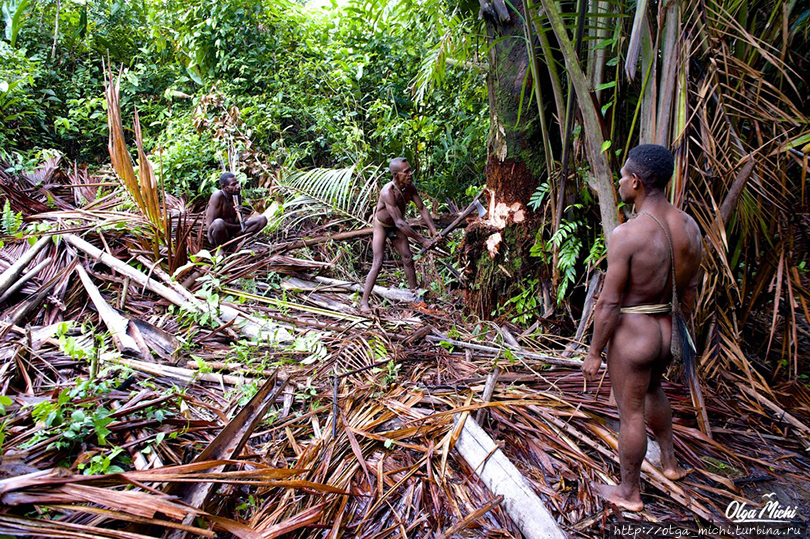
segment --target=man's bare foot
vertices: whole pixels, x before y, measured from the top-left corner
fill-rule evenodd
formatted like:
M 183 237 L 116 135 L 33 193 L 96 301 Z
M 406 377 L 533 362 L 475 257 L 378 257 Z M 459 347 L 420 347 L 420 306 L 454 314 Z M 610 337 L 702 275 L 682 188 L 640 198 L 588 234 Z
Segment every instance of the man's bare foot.
M 687 475 L 693 470 L 692 468 L 686 469 L 679 466 L 676 466 L 672 468 L 662 468 L 663 475 L 674 482 L 683 478 Z
M 621 493 L 621 487 L 596 483 L 598 484 L 594 485 L 602 498 L 606 501 L 622 509 L 633 512 L 638 512 L 642 510 L 644 506 L 639 496 L 637 500 L 631 500 L 624 497 Z
M 359 307 L 359 311 L 364 314 L 370 314 L 371 312 L 370 306 L 366 303 L 362 303 Z

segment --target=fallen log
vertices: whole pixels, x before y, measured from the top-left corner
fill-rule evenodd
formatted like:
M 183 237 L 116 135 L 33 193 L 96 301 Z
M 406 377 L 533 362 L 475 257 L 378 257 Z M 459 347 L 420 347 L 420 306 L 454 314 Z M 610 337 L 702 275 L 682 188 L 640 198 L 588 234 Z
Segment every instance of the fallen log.
M 130 320 L 119 315 L 104 299 L 98 289 L 93 283 L 83 266 L 79 263 L 76 268 L 80 278 L 101 319 L 107 327 L 114 345 L 119 352 L 124 352 L 142 356 L 148 355 L 147 351 L 141 350 L 135 338 L 131 337 L 128 333 L 128 329 L 130 325 Z
M 102 251 L 79 237 L 72 234 L 67 234 L 62 237 L 66 242 L 77 248 L 160 296 L 178 306 L 191 312 L 202 314 L 206 313 L 206 307 L 200 302 L 193 302 L 187 297 L 192 293 L 182 294 L 176 290 L 179 284 L 172 289 L 157 282 L 138 270 L 129 265 Z M 223 324 L 236 319 L 236 325 L 244 335 L 250 338 L 265 341 L 285 342 L 293 339 L 286 329 L 267 321 L 260 321 L 229 304 L 223 303 L 219 305 L 219 317 L 214 317 L 218 323 Z
M 20 275 L 24 269 L 34 258 L 51 240 L 50 236 L 45 236 L 39 240 L 32 246 L 15 262 L 0 275 L 0 294 L 2 294 L 9 288 L 17 282 Z
M 502 506 L 526 539 L 564 539 L 566 535 L 548 509 L 530 487 L 526 479 L 498 447 L 486 432 L 470 416 L 464 420 L 462 415 L 463 426 L 455 447 L 458 452 L 494 495 L 503 497 Z
M 52 259 L 51 257 L 47 257 L 24 275 L 20 277 L 18 281 L 7 288 L 0 298 L 0 304 L 4 302 L 15 293 L 21 289 L 29 280 L 35 276 L 51 263 Z
M 237 376 L 214 373 L 202 372 L 195 370 L 124 358 L 118 358 L 117 362 L 138 371 L 157 376 L 162 376 L 180 381 L 187 384 L 196 380 L 212 382 L 225 385 L 236 386 L 241 386 L 252 381 L 251 379 L 243 376 Z
M 319 286 L 318 283 L 339 289 L 348 292 L 363 292 L 363 286 L 359 285 L 361 284 L 318 276 L 315 276 L 314 282 L 294 277 L 287 278 L 283 282 L 294 288 L 302 290 L 323 290 L 324 286 Z M 379 286 L 374 286 L 372 292 L 379 296 L 393 301 L 408 302 L 413 302 L 418 301 L 418 295 L 409 290 L 396 289 Z
M 22 301 L 13 308 L 5 312 L 2 320 L 12 325 L 19 325 L 17 324 L 40 306 L 40 305 L 51 292 L 51 291 L 62 279 L 66 279 L 69 274 L 73 271 L 78 261 L 75 260 L 41 286 L 39 290 Z

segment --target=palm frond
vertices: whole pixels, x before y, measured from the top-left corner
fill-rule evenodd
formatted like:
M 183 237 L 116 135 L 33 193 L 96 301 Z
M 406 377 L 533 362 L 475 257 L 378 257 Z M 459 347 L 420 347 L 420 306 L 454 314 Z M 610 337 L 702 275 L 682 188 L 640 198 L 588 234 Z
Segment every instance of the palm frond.
M 295 197 L 285 206 L 285 218 L 290 228 L 307 218 L 327 215 L 338 218 L 338 222 L 351 222 L 361 226 L 367 226 L 371 224 L 369 213 L 373 202 L 372 198 L 376 193 L 377 182 L 382 172 L 380 167 L 369 167 L 358 171 L 353 167 L 338 169 L 317 168 L 305 171 L 296 171 L 280 179 L 279 184 L 280 189 Z
M 433 89 L 441 85 L 445 79 L 447 64 L 477 71 L 483 74 L 487 69 L 486 65 L 476 61 L 475 54 L 470 37 L 474 30 L 471 26 L 469 17 L 462 17 L 456 9 L 448 16 L 442 17 L 433 24 L 441 33 L 441 37 L 421 62 L 418 72 L 412 81 L 410 87 L 414 94 L 417 102 L 424 101 Z

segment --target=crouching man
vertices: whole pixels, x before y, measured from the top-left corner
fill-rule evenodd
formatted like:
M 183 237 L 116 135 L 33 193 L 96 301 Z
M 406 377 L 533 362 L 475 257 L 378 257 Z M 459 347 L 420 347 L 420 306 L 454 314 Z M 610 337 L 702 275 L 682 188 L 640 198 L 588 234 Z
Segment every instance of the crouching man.
M 254 234 L 262 230 L 267 225 L 267 220 L 263 215 L 244 220 L 239 216 L 243 210 L 241 204 L 241 186 L 234 174 L 230 172 L 223 172 L 219 179 L 220 189 L 211 195 L 206 212 L 207 239 L 215 248 L 220 246 L 240 235 Z

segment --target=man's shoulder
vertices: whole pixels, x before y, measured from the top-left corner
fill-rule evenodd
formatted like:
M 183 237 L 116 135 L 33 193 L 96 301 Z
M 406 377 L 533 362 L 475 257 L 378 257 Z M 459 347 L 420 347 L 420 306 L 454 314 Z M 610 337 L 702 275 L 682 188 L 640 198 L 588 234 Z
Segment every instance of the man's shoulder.
M 212 194 L 209 200 L 213 202 L 217 202 L 224 198 L 224 194 L 221 189 L 216 189 Z
M 649 224 L 643 220 L 633 218 L 617 226 L 610 235 L 609 245 L 609 249 L 615 253 L 619 251 L 626 251 L 631 253 L 643 248 L 649 241 L 650 233 L 655 231 L 648 225 L 658 226 L 651 219 Z
M 642 231 L 646 228 L 645 224 L 636 219 L 631 219 L 617 226 L 612 232 L 610 236 L 610 242 L 613 243 L 617 241 L 622 242 L 626 242 L 637 238 Z
M 682 210 L 678 209 L 677 210 L 682 220 L 683 225 L 687 232 L 692 232 L 700 234 L 700 230 L 699 226 L 694 218 L 686 212 Z

